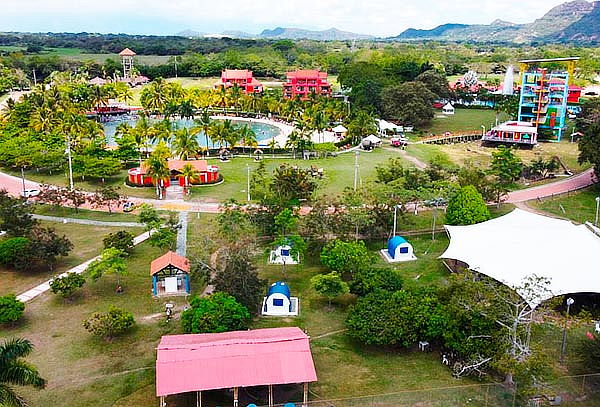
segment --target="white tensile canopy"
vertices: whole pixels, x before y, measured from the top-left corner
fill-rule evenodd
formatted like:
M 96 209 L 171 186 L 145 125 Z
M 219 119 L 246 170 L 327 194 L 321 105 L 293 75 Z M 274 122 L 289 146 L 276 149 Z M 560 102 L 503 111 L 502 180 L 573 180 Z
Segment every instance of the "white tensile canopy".
M 335 133 L 342 133 L 347 132 L 347 128 L 346 128 L 342 125 L 338 125 L 331 130 Z
M 450 238 L 450 245 L 440 258 L 458 260 L 467 264 L 470 269 L 490 277 L 512 288 L 522 287 L 527 278 L 533 275 L 549 280 L 548 291 L 534 298 L 528 298 L 524 291 L 519 293 L 533 309 L 543 301 L 556 296 L 573 293 L 600 293 L 600 238 L 585 225 L 575 225 L 569 221 L 552 218 L 516 209 L 509 214 L 478 224 L 467 226 L 445 226 Z
M 382 132 L 389 130 L 396 131 L 400 129 L 402 127 L 387 121 L 383 119 L 376 119 L 377 125 Z
M 363 139 L 363 141 L 367 141 L 373 144 L 376 144 L 381 143 L 381 138 L 378 137 L 372 134 Z

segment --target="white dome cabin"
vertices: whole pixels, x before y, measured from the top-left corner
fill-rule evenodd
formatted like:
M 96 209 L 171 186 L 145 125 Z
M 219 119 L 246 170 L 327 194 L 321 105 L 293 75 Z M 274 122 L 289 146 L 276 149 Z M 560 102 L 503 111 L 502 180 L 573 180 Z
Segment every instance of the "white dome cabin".
M 297 316 L 299 311 L 299 302 L 297 297 L 291 297 L 289 286 L 285 282 L 279 281 L 272 284 L 269 288 L 267 295 L 263 300 L 262 315 L 267 316 Z
M 271 251 L 269 258 L 269 264 L 279 264 L 292 265 L 299 264 L 300 260 L 299 255 L 292 252 L 292 247 L 289 245 L 282 245 Z
M 382 249 L 381 253 L 386 261 L 389 263 L 403 262 L 408 261 L 412 261 L 417 259 L 414 253 L 412 245 L 404 238 L 400 236 L 395 236 L 388 240 L 387 249 Z

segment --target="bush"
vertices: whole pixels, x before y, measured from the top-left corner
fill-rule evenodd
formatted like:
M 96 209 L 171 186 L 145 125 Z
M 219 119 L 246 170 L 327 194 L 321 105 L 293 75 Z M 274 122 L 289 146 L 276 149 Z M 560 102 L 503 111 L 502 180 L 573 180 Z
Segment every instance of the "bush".
M 13 323 L 19 320 L 22 316 L 24 312 L 25 307 L 24 303 L 18 300 L 14 294 L 10 294 L 5 296 L 0 297 L 0 325 L 5 324 Z
M 577 347 L 577 352 L 582 359 L 585 366 L 591 369 L 596 370 L 600 363 L 600 334 L 596 333 L 590 333 L 588 332 L 580 341 Z
M 217 292 L 206 297 L 195 297 L 190 302 L 190 307 L 182 313 L 181 319 L 183 328 L 186 333 L 209 333 L 222 332 L 247 329 L 250 319 L 250 314 L 246 307 L 237 302 L 234 297 L 222 292 Z
M 122 230 L 114 233 L 110 233 L 104 237 L 103 242 L 105 249 L 110 248 L 115 248 L 123 251 L 129 254 L 131 253 L 134 247 L 134 235 L 126 231 Z
M 24 257 L 28 251 L 30 240 L 24 237 L 12 237 L 14 238 L 9 238 L 0 242 L 0 264 L 1 264 L 7 267 L 16 268 L 24 264 Z
M 311 284 L 316 291 L 328 299 L 329 306 L 331 306 L 331 301 L 335 298 L 341 295 L 349 292 L 348 285 L 341 278 L 337 272 L 332 272 L 328 274 L 318 274 L 311 278 Z
M 108 312 L 104 313 L 96 312 L 89 318 L 83 322 L 83 327 L 95 336 L 101 337 L 107 340 L 124 334 L 136 324 L 132 313 L 128 311 L 112 306 L 111 306 Z
M 486 221 L 490 219 L 490 214 L 482 195 L 472 185 L 468 185 L 461 188 L 449 201 L 446 213 L 446 223 L 450 225 L 470 225 Z
M 372 264 L 373 257 L 366 247 L 363 241 L 353 242 L 346 242 L 339 240 L 335 240 L 326 245 L 322 250 L 320 258 L 322 264 L 334 271 L 353 274 L 358 271 Z
M 350 292 L 359 296 L 364 296 L 374 291 L 379 290 L 391 291 L 392 292 L 400 290 L 402 287 L 402 279 L 400 275 L 396 270 L 388 268 L 368 268 L 370 269 L 361 270 L 355 274 L 350 284 Z
M 50 288 L 53 293 L 61 296 L 65 298 L 71 297 L 76 290 L 82 287 L 85 283 L 85 279 L 82 275 L 75 273 L 68 273 L 64 276 L 53 279 L 50 283 Z

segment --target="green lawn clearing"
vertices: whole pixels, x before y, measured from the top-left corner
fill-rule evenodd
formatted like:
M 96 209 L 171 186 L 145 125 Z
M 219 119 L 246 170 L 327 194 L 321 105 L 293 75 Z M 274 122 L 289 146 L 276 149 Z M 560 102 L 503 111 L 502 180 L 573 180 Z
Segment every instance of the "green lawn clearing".
M 454 134 L 465 133 L 481 133 L 482 129 L 482 125 L 489 129 L 491 125 L 495 124 L 496 114 L 494 110 L 488 109 L 463 109 L 457 108 L 454 115 L 443 115 L 440 110 L 435 110 L 435 117 L 430 125 L 423 129 L 423 133 L 426 135 L 432 134 L 437 135 L 441 135 L 446 132 L 450 132 Z M 501 114 L 498 120 L 502 121 L 507 118 Z
M 596 198 L 600 196 L 600 185 L 597 184 L 593 186 L 580 191 L 573 192 L 553 198 L 548 198 L 538 202 L 532 201 L 527 203 L 533 207 L 560 217 L 567 218 L 578 223 L 595 222 L 596 210 Z

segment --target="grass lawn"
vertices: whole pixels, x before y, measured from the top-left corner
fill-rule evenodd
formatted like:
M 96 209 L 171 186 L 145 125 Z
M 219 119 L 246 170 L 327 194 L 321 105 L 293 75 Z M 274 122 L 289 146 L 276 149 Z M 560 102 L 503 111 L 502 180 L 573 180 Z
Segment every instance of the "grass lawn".
M 132 213 L 115 212 L 111 213 L 101 211 L 97 211 L 85 209 L 80 209 L 76 211 L 74 208 L 62 207 L 55 207 L 50 205 L 36 204 L 34 208 L 34 213 L 41 215 L 63 217 L 79 219 L 85 219 L 109 222 L 138 222 L 137 216 Z
M 549 198 L 539 202 L 530 201 L 529 205 L 541 210 L 551 213 L 560 217 L 568 218 L 578 223 L 584 223 L 587 221 L 594 222 L 596 214 L 596 197 L 600 196 L 600 185 L 597 184 L 586 189 L 559 196 L 553 199 Z
M 430 125 L 423 129 L 423 133 L 427 135 L 431 133 L 435 135 L 440 135 L 448 131 L 452 133 L 481 133 L 483 124 L 488 129 L 495 123 L 496 115 L 495 111 L 490 109 L 463 109 L 457 108 L 454 115 L 446 116 L 441 113 L 441 110 L 435 110 L 435 117 Z M 500 115 L 499 121 L 501 121 L 507 118 Z
M 102 238 L 109 233 L 121 230 L 127 230 L 136 235 L 143 232 L 142 228 L 126 228 L 93 226 L 76 224 L 40 221 L 42 226 L 54 228 L 59 235 L 66 235 L 73 244 L 74 247 L 69 256 L 60 259 L 54 271 L 48 270 L 32 273 L 26 271 L 22 272 L 10 271 L 0 268 L 0 278 L 2 282 L 0 286 L 0 295 L 11 293 L 19 294 L 39 284 L 57 274 L 75 266 L 99 254 L 103 247 Z
M 308 161 L 279 158 L 272 159 L 266 152 L 265 164 L 269 172 L 281 164 L 287 163 L 308 169 L 312 165 L 324 169 L 325 176 L 321 182 L 317 194 L 333 196 L 340 194 L 347 187 L 352 187 L 354 180 L 354 163 L 355 157 L 353 153 L 342 154 L 336 157 Z M 253 159 L 237 157 L 226 163 L 222 163 L 215 159 L 209 162 L 218 166 L 225 180 L 221 185 L 196 187 L 192 189 L 191 198 L 209 201 L 221 201 L 231 198 L 241 201 L 246 201 L 247 177 L 247 167 L 248 163 L 252 172 L 258 165 Z M 375 167 L 383 164 L 390 158 L 402 158 L 397 151 L 379 148 L 371 152 L 361 152 L 359 158 L 359 172 L 361 183 L 375 177 Z M 407 161 L 406 165 L 413 165 Z

